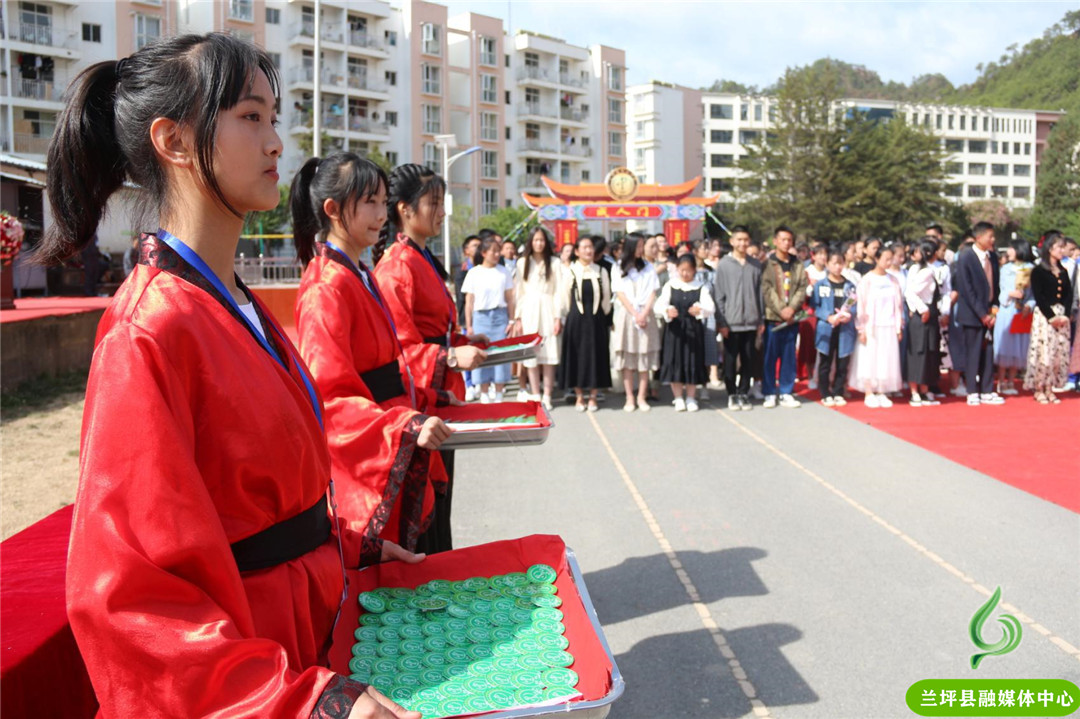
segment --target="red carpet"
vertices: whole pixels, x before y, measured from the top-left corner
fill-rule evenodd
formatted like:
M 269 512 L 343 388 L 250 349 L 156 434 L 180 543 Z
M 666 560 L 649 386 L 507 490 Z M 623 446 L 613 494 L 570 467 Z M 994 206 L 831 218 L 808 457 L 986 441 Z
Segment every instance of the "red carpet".
M 16 309 L 0 311 L 0 323 L 6 323 L 38 319 L 43 317 L 76 314 L 104 309 L 108 306 L 112 299 L 111 297 L 36 297 L 15 300 Z
M 1024 393 L 999 406 L 968 407 L 964 399 L 950 398 L 937 407 L 911 407 L 905 398 L 886 409 L 867 409 L 860 394 L 854 394 L 848 405 L 836 410 L 852 418 L 1029 493 L 1080 514 L 1080 457 L 1077 453 L 1077 440 L 1080 436 L 1080 394 L 1064 393 L 1061 405 L 1038 405 L 1029 393 Z M 803 393 L 806 400 L 819 399 L 817 391 Z

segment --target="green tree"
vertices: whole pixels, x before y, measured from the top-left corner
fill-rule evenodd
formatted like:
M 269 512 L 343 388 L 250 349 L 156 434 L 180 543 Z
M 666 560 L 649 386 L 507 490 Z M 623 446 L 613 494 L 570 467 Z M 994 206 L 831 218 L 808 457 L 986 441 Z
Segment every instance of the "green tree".
M 388 175 L 394 168 L 387 157 L 378 146 L 376 146 L 367 153 L 367 158 L 386 172 Z
M 532 213 L 531 209 L 523 205 L 517 206 L 500 208 L 491 214 L 481 217 L 478 228 L 490 228 L 502 236 L 505 237 Z
M 1050 134 L 1037 179 L 1036 203 L 1025 224 L 1028 233 L 1036 237 L 1049 229 L 1055 228 L 1073 237 L 1080 237 L 1080 117 L 1070 116 L 1058 123 Z

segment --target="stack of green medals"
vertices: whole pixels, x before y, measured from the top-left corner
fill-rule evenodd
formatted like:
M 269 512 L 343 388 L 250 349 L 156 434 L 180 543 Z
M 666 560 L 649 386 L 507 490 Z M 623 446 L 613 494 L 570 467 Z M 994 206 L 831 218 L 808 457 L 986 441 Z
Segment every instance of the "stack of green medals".
M 530 348 L 536 346 L 531 342 L 529 343 L 522 343 L 507 345 L 492 346 L 488 351 L 489 353 L 498 353 L 515 351 Z
M 414 589 L 381 588 L 359 595 L 362 613 L 349 667 L 352 679 L 370 684 L 406 708 L 421 712 L 425 719 L 499 710 L 577 695 L 578 674 L 569 668 L 575 660 L 569 652 L 555 580 L 557 572 L 548 565 L 536 564 L 523 573 L 471 578 L 463 581 L 433 580 Z
M 489 424 L 531 424 L 536 423 L 536 417 L 532 415 L 517 415 L 513 416 L 494 418 L 466 419 L 460 419 L 450 420 L 454 424 L 476 424 L 480 423 Z

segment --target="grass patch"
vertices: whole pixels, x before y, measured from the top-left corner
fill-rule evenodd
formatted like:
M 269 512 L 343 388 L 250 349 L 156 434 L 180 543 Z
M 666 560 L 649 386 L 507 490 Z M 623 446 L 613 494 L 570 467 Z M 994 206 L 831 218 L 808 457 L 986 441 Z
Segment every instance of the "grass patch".
M 75 393 L 85 394 L 89 370 L 78 370 L 51 376 L 45 376 L 24 382 L 9 391 L 0 393 L 0 409 L 4 420 L 12 420 L 28 415 L 52 402 L 63 395 Z

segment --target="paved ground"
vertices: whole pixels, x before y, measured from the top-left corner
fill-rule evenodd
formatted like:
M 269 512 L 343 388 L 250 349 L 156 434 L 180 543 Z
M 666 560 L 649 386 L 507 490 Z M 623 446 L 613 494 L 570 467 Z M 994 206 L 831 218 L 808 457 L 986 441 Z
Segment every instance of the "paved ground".
M 645 415 L 608 408 L 592 416 L 557 406 L 551 439 L 543 447 L 459 452 L 454 508 L 456 542 L 461 546 L 534 533 L 559 533 L 576 552 L 628 690 L 610 714 L 616 719 L 745 716 L 851 718 L 913 716 L 903 703 L 906 689 L 919 678 L 1080 678 L 1080 516 L 819 406 L 809 404 L 797 410 L 714 411 L 678 415 L 667 405 Z M 1024 622 L 1023 642 L 1011 655 L 986 658 L 976 674 L 969 669 L 968 621 L 997 585 L 1003 589 L 1002 602 Z M 617 394 L 607 404 L 621 407 Z

